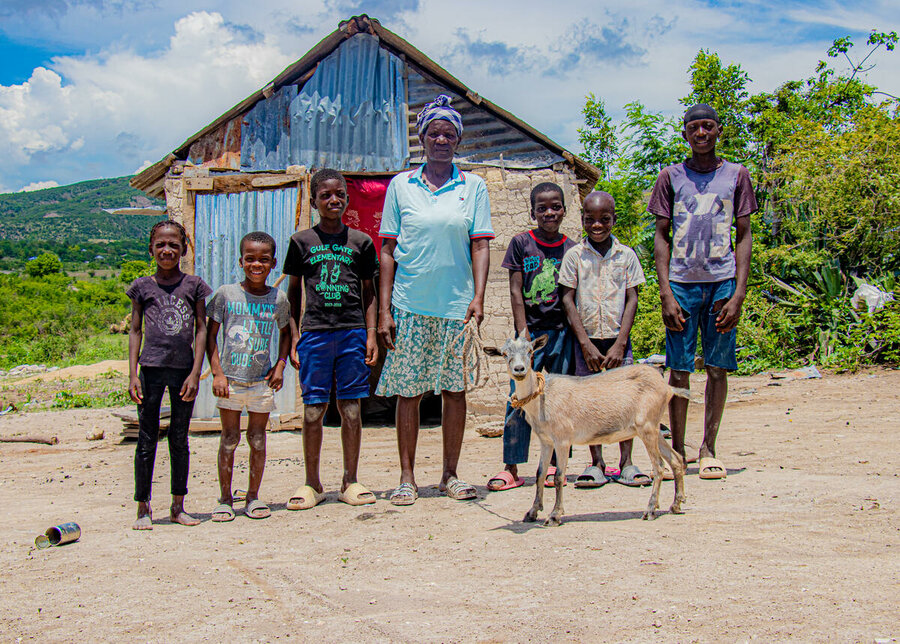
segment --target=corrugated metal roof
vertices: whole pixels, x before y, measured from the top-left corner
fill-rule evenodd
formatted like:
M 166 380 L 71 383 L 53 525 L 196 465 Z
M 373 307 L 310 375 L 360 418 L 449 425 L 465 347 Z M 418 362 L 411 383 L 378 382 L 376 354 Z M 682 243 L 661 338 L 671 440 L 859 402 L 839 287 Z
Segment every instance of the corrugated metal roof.
M 268 85 L 235 106 L 187 140 L 164 159 L 132 178 L 131 185 L 154 196 L 162 196 L 165 176 L 170 166 L 179 159 L 185 159 L 192 144 L 230 120 L 245 114 L 269 93 L 291 84 L 303 85 L 312 74 L 317 65 L 344 42 L 360 34 L 368 33 L 380 39 L 382 47 L 396 56 L 401 56 L 442 85 L 446 94 L 450 89 L 453 95 L 471 97 L 477 107 L 541 145 L 551 154 L 561 156 L 574 170 L 580 180 L 582 197 L 591 190 L 599 177 L 599 170 L 582 159 L 572 154 L 537 130 L 514 115 L 488 100 L 473 94 L 466 85 L 406 41 L 381 25 L 377 20 L 361 15 L 341 22 L 337 30 L 327 36 L 295 63 L 289 66 Z M 481 142 L 483 163 L 515 167 L 507 159 L 503 132 L 485 132 Z M 536 158 L 528 150 L 522 149 L 524 163 L 531 163 Z M 492 158 L 491 145 L 498 145 L 496 160 Z M 503 163 L 498 162 L 500 149 L 504 150 Z M 415 113 L 415 106 L 411 106 L 409 111 Z M 475 123 L 470 130 L 477 131 Z M 490 137 L 499 136 L 499 141 Z M 422 97 L 423 102 L 431 98 Z
M 195 273 L 204 279 L 213 290 L 225 284 L 239 282 L 244 279 L 244 274 L 238 263 L 240 239 L 247 233 L 258 230 L 266 232 L 273 236 L 278 246 L 276 255 L 279 259 L 278 266 L 270 275 L 266 283 L 273 284 L 280 274 L 289 239 L 295 230 L 295 216 L 298 191 L 296 187 L 271 190 L 248 191 L 235 193 L 199 193 L 196 198 L 195 211 Z M 288 364 L 282 390 L 276 393 L 277 413 L 287 413 L 295 410 L 296 371 Z M 214 397 L 211 392 L 211 379 L 202 382 L 194 407 L 193 417 L 208 418 L 217 416 Z M 272 360 L 277 359 L 277 340 L 272 345 Z M 286 292 L 289 280 L 284 280 L 279 287 Z
M 291 106 L 290 132 L 293 162 L 311 168 L 329 167 L 348 172 L 371 172 L 400 171 L 408 166 L 406 93 L 403 76 L 404 62 L 379 46 L 378 38 L 367 34 L 358 34 L 340 45 L 337 50 L 321 61 L 312 77 L 308 80 Z
M 298 90 L 295 85 L 288 85 L 281 88 L 268 98 L 256 104 L 243 118 L 241 129 L 241 169 L 250 171 L 283 169 L 294 162 L 291 146 L 290 128 L 291 124 L 290 111 L 292 103 L 297 96 Z
M 408 137 L 411 163 L 424 163 L 424 154 L 416 128 L 416 115 L 439 94 L 445 94 L 451 97 L 453 107 L 460 112 L 463 120 L 464 134 L 456 153 L 455 161 L 462 163 L 500 165 L 511 168 L 531 168 L 548 167 L 555 163 L 564 161 L 563 157 L 550 151 L 543 145 L 469 100 L 432 79 L 410 65 L 408 72 L 408 98 L 409 106 Z

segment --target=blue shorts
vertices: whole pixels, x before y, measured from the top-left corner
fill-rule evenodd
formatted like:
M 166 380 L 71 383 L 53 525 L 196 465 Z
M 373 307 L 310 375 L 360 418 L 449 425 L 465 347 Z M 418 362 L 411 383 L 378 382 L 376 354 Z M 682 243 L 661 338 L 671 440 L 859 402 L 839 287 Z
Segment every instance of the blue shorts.
M 298 375 L 302 390 L 303 404 L 320 404 L 329 402 L 333 385 L 338 399 L 350 399 L 367 398 L 369 394 L 369 382 L 370 368 L 365 364 L 367 332 L 363 329 L 346 329 L 334 331 L 307 331 L 303 332 L 297 346 L 299 361 Z
M 722 305 L 734 294 L 736 286 L 734 278 L 722 281 L 705 283 L 670 283 L 675 298 L 682 309 L 682 314 L 685 318 L 682 331 L 673 331 L 666 328 L 666 367 L 678 371 L 693 372 L 696 349 L 698 327 L 700 333 L 705 364 L 731 371 L 737 370 L 736 351 L 736 329 L 723 333 L 716 330 L 716 318 Z

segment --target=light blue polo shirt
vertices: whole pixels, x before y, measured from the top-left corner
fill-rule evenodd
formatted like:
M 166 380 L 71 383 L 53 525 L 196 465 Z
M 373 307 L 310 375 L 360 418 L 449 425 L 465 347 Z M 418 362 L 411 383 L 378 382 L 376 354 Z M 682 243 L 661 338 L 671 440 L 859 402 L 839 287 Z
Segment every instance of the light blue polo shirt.
M 474 174 L 460 172 L 455 165 L 450 180 L 433 194 L 422 178 L 423 167 L 396 175 L 387 187 L 379 237 L 398 240 L 393 256 L 396 264 L 392 303 L 397 308 L 421 315 L 463 320 L 474 294 L 470 241 L 479 238 L 493 239 L 488 193 L 482 178 Z

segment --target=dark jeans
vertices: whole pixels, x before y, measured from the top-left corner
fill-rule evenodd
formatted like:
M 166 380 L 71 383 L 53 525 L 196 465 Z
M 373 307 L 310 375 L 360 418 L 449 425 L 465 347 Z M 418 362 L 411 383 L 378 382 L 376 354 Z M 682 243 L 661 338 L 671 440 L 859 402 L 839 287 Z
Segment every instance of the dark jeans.
M 149 502 L 151 498 L 151 487 L 159 432 L 161 400 L 168 386 L 171 404 L 171 413 L 167 439 L 171 464 L 171 495 L 176 496 L 186 495 L 189 466 L 188 430 L 194 402 L 184 402 L 178 393 L 191 370 L 162 367 L 141 367 L 139 375 L 144 402 L 138 406 L 139 432 L 135 456 L 135 502 Z

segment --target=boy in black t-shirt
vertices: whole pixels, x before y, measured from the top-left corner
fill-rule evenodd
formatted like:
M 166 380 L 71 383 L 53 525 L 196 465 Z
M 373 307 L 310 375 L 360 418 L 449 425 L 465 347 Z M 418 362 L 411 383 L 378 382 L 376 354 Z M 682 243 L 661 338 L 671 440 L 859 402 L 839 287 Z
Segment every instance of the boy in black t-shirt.
M 565 213 L 564 194 L 559 186 L 550 182 L 538 184 L 530 193 L 531 215 L 537 224 L 537 228 L 516 235 L 511 241 L 502 264 L 509 272 L 510 296 L 516 335 L 532 338 L 547 334 L 548 342 L 534 353 L 533 366 L 536 371 L 544 369 L 550 373 L 569 374 L 574 373 L 574 343 L 558 291 L 559 267 L 565 252 L 576 243 L 558 231 Z M 503 458 L 506 468 L 488 481 L 488 487 L 492 492 L 520 487 L 525 481 L 518 476 L 517 465 L 527 462 L 531 430 L 521 410 L 514 410 L 508 404 L 503 436 Z M 553 465 L 548 469 L 547 486 L 553 486 L 556 469 Z
M 291 238 L 283 272 L 291 276 L 288 291 L 292 319 L 296 325 L 305 291 L 306 306 L 299 332 L 295 332 L 291 361 L 298 370 L 304 404 L 303 447 L 306 475 L 305 485 L 297 489 L 286 506 L 290 510 L 310 509 L 322 501 L 324 492 L 319 476 L 319 461 L 322 439 L 322 423 L 334 384 L 340 414 L 344 469 L 340 500 L 351 505 L 362 505 L 376 502 L 374 494 L 356 481 L 361 438 L 360 399 L 369 395 L 369 367 L 377 361 L 375 278 L 377 259 L 374 244 L 368 235 L 348 227 L 340 220 L 348 204 L 346 181 L 336 170 L 325 169 L 316 173 L 311 180 L 311 204 L 319 212 L 320 222 L 313 228 L 295 233 Z

